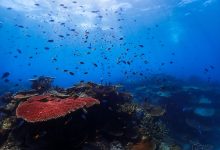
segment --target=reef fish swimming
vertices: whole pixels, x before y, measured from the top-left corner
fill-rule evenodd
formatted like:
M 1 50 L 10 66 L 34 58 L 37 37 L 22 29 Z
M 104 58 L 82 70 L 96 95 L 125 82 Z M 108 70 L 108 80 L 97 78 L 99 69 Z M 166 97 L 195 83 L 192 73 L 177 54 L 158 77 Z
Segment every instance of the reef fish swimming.
M 6 78 L 11 74 L 9 72 L 5 72 L 5 74 L 4 72 L 1 78 L 2 79 Z

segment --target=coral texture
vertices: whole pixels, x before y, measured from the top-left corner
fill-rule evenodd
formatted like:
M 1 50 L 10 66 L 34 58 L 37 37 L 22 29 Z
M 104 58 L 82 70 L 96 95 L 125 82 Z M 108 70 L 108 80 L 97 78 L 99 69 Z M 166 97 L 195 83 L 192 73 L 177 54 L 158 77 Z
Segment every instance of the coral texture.
M 30 98 L 26 101 L 20 104 L 19 105 L 16 110 L 16 115 L 18 118 L 22 118 L 28 122 L 33 122 L 31 123 L 45 121 L 52 119 L 55 119 L 66 115 L 79 109 L 84 107 L 88 107 L 87 108 L 100 103 L 98 100 L 89 97 L 79 98 L 73 99 L 75 98 L 67 98 L 63 99 L 55 97 L 53 97 L 50 95 L 41 95 L 37 96 L 34 96 Z

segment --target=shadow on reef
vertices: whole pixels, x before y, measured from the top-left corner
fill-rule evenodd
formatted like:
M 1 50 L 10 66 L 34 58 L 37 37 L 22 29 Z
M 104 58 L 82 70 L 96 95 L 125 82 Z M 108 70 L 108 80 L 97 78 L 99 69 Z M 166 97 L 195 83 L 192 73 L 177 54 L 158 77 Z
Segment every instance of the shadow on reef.
M 11 149 L 25 149 L 32 150 L 43 149 L 47 150 L 54 149 L 79 149 L 88 150 L 95 149 L 99 150 L 118 149 L 142 150 L 147 149 L 152 150 L 161 149 L 162 142 L 167 135 L 167 130 L 165 124 L 161 121 L 161 117 L 165 114 L 166 110 L 159 106 L 152 105 L 146 102 L 139 104 L 133 102 L 133 98 L 131 94 L 124 92 L 119 92 L 116 86 L 109 86 L 101 85 L 89 82 L 87 83 L 80 83 L 72 87 L 66 89 L 50 86 L 54 78 L 46 77 L 40 77 L 32 81 L 32 90 L 20 92 L 3 96 L 7 103 L 1 107 L 1 120 L 0 139 L 1 149 Z M 170 147 L 179 148 L 176 144 L 170 142 Z

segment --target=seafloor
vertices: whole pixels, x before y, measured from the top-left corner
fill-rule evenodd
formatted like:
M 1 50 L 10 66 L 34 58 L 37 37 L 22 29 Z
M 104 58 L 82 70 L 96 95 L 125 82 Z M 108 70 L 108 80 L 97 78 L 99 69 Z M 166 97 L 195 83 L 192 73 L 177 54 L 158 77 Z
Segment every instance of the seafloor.
M 190 149 L 201 150 L 213 150 L 218 149 L 218 138 L 220 141 L 220 114 L 219 112 L 220 104 L 218 100 L 220 97 L 220 88 L 219 84 L 206 83 L 195 78 L 186 81 L 175 79 L 174 77 L 163 75 L 155 75 L 143 81 L 130 83 L 122 83 L 118 85 L 102 85 L 90 82 L 77 84 L 65 89 L 52 84 L 54 78 L 46 77 L 41 77 L 31 80 L 32 84 L 31 89 L 14 93 L 5 93 L 0 98 L 1 103 L 0 142 L 0 150 L 71 150 L 75 149 L 88 150 L 186 150 Z

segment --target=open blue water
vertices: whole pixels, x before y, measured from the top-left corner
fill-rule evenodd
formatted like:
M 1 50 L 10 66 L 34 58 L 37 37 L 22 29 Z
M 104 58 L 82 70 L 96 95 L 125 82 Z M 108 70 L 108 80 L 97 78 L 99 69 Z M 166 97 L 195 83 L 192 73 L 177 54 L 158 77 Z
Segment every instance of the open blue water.
M 213 85 L 218 85 L 220 78 L 220 0 L 76 0 L 53 0 L 0 0 L 0 74 L 2 77 L 0 80 L 0 93 L 11 92 L 27 89 L 31 86 L 28 80 L 42 75 L 47 76 L 55 77 L 54 84 L 63 87 L 68 87 L 81 81 L 91 81 L 96 83 L 109 84 L 126 84 L 131 92 L 135 92 L 135 86 L 145 86 L 144 81 L 155 75 L 168 75 L 188 83 L 196 81 L 209 87 Z M 220 113 L 220 108 L 217 108 L 209 110 L 201 108 L 193 108 L 195 113 L 205 117 L 211 116 L 215 113 Z M 212 99 L 219 105 L 220 98 L 218 94 L 220 91 L 216 90 L 216 97 Z M 217 134 L 212 143 L 217 146 L 220 140 Z M 187 106 L 181 104 L 181 109 L 186 110 L 191 109 L 188 103 Z M 198 121 L 191 126 L 196 126 L 198 131 L 200 127 Z M 215 127 L 219 135 L 220 123 Z M 216 115 L 217 117 L 213 120 L 220 119 L 220 115 Z M 205 94 L 201 93 L 199 98 L 204 97 Z

